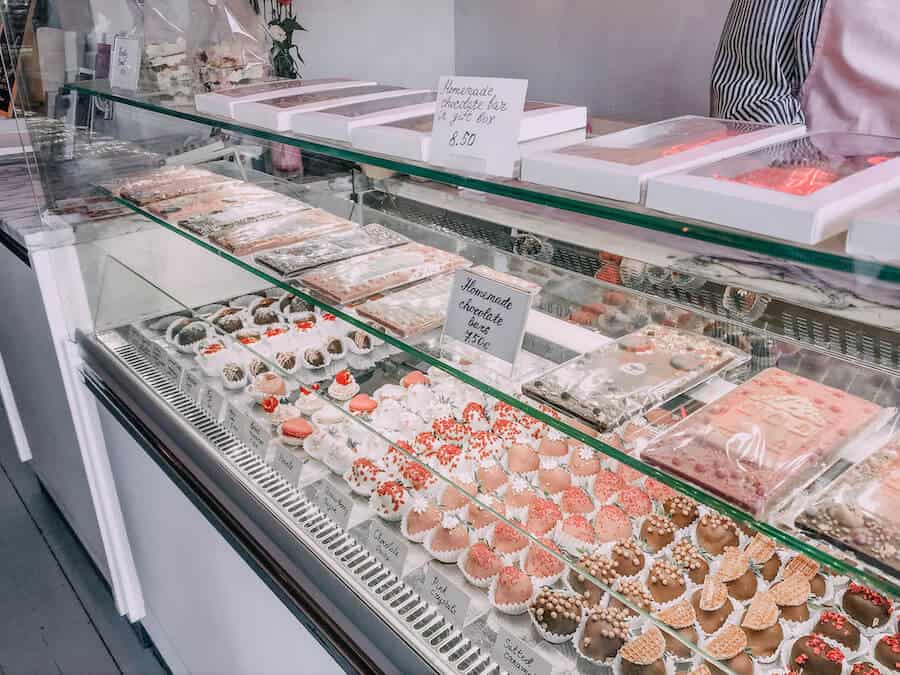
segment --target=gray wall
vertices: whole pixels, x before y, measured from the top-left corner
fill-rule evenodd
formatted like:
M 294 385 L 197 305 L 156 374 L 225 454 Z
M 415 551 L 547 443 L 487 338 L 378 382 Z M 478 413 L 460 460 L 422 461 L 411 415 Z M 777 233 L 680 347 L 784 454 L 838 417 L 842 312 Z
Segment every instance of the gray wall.
M 653 121 L 682 114 L 708 112 L 709 76 L 717 43 L 730 2 L 717 0 L 455 0 L 456 74 L 529 78 L 528 98 L 586 105 L 593 116 L 632 121 Z

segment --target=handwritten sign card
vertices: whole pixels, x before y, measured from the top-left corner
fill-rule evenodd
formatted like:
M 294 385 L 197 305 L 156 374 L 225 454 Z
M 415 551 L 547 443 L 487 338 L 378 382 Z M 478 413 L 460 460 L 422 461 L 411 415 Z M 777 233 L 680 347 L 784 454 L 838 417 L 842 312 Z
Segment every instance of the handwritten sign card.
M 466 589 L 462 588 L 444 574 L 436 566 L 432 565 L 426 574 L 423 587 L 424 599 L 428 602 L 456 628 L 463 628 L 469 611 L 470 596 Z
M 407 542 L 378 520 L 374 519 L 370 522 L 369 537 L 369 550 L 399 576 L 403 574 L 409 548 Z
M 519 79 L 445 76 L 439 82 L 431 143 L 431 161 L 439 165 L 490 175 L 512 177 L 518 156 L 518 145 L 528 81 Z
M 458 270 L 455 275 L 450 297 L 444 331 L 444 338 L 450 338 L 491 355 L 509 364 L 514 364 L 520 351 L 527 321 L 534 294 L 507 285 L 479 274 L 471 270 Z
M 522 675 L 552 675 L 553 665 L 530 645 L 515 636 L 502 627 L 498 632 L 497 640 L 494 644 L 492 652 L 493 659 L 500 665 L 501 670 Z

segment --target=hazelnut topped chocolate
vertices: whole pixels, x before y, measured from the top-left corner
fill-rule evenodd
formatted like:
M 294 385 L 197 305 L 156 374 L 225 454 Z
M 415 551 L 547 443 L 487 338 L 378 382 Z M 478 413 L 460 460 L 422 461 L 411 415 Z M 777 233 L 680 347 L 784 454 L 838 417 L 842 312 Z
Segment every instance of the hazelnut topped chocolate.
M 611 560 L 596 553 L 582 555 L 579 559 L 576 566 L 570 569 L 568 577 L 568 582 L 571 589 L 582 597 L 587 606 L 599 605 L 604 596 L 606 591 L 594 581 L 598 581 L 609 588 L 619 575 L 614 564 Z
M 647 586 L 653 599 L 658 603 L 667 603 L 680 597 L 686 590 L 684 575 L 676 565 L 665 559 L 655 561 L 648 572 Z
M 674 562 L 686 572 L 691 581 L 697 584 L 702 584 L 709 572 L 709 566 L 706 560 L 702 555 L 697 547 L 692 544 L 688 539 L 683 539 L 675 544 L 671 549 L 671 556 Z
M 813 629 L 813 633 L 818 634 L 840 643 L 852 651 L 858 650 L 860 643 L 860 632 L 844 615 L 834 611 L 825 611 L 820 616 Z
M 884 625 L 889 621 L 892 611 L 892 602 L 886 597 L 867 587 L 857 583 L 850 583 L 842 598 L 842 607 L 853 620 L 868 628 L 876 628 Z
M 569 636 L 574 634 L 581 619 L 584 606 L 582 598 L 566 592 L 544 587 L 540 591 L 537 597 L 532 604 L 530 609 L 537 624 L 546 632 L 561 636 Z
M 634 540 L 630 539 L 616 542 L 613 547 L 611 555 L 613 562 L 615 563 L 617 572 L 622 576 L 631 576 L 637 574 L 643 569 L 645 561 L 644 555 Z
M 652 605 L 653 599 L 649 592 L 642 582 L 637 579 L 619 579 L 616 590 L 618 594 L 624 598 L 629 604 L 627 605 L 615 597 L 611 597 L 609 603 L 609 607 L 618 607 L 624 609 L 632 616 L 638 615 L 631 607 L 635 607 L 649 613 Z
M 699 518 L 699 508 L 697 502 L 689 497 L 680 494 L 676 494 L 666 499 L 663 503 L 663 509 L 666 514 L 678 528 L 683 528 L 689 526 Z
M 631 617 L 628 613 L 620 608 L 607 607 L 592 609 L 586 620 L 581 638 L 578 643 L 578 647 L 583 655 L 596 661 L 603 661 L 613 658 L 624 644 L 628 636 L 628 625 Z
M 840 675 L 845 657 L 841 650 L 831 645 L 817 635 L 807 635 L 798 639 L 791 648 L 790 657 L 790 663 L 792 670 L 800 675 Z
M 717 556 L 724 552 L 725 548 L 729 546 L 737 546 L 739 542 L 737 527 L 732 519 L 717 513 L 708 513 L 700 518 L 696 527 L 696 536 L 699 546 L 710 555 Z
M 642 524 L 639 535 L 641 540 L 647 549 L 652 553 L 656 553 L 663 549 L 674 541 L 676 526 L 669 518 L 658 514 L 651 514 L 645 518 Z

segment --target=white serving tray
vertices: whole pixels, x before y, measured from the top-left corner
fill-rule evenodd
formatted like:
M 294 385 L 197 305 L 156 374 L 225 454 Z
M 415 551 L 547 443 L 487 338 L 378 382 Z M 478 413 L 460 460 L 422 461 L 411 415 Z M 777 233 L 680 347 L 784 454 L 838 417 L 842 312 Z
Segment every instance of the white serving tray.
M 394 122 L 400 120 L 434 114 L 436 93 L 426 92 L 396 96 L 342 106 L 331 107 L 324 110 L 297 114 L 292 119 L 292 130 L 297 133 L 350 142 L 352 130 L 357 128 Z
M 428 90 L 413 90 L 385 85 L 367 85 L 359 87 L 351 87 L 340 90 L 297 94 L 297 103 L 288 107 L 281 107 L 275 104 L 282 98 L 270 99 L 256 102 L 240 103 L 234 106 L 234 116 L 236 120 L 276 131 L 287 131 L 291 129 L 292 120 L 295 115 L 360 102 L 392 97 L 412 93 L 422 93 Z
M 853 212 L 868 205 L 892 190 L 900 188 L 900 156 L 867 167 L 807 195 L 798 195 L 716 178 L 711 175 L 721 166 L 729 171 L 742 164 L 747 171 L 760 167 L 759 159 L 779 152 L 778 148 L 766 148 L 739 156 L 693 172 L 676 174 L 651 179 L 648 185 L 646 205 L 651 208 L 680 216 L 702 220 L 758 234 L 770 236 L 810 245 L 816 244 L 848 229 Z M 872 137 L 831 134 L 815 134 L 803 137 L 803 142 L 824 144 L 833 138 L 857 138 L 874 146 L 892 145 L 893 152 L 900 152 L 900 140 Z M 876 154 L 890 151 L 881 148 Z
M 635 203 L 643 202 L 645 185 L 650 178 L 666 173 L 680 171 L 741 152 L 801 135 L 805 130 L 799 126 L 784 126 L 748 125 L 749 131 L 698 147 L 637 164 L 629 164 L 557 152 L 542 153 L 527 158 L 522 165 L 522 180 L 539 184 Z M 707 119 L 697 116 L 684 116 L 592 138 L 584 144 L 593 148 L 609 148 L 613 150 L 627 150 L 653 139 L 655 135 L 671 128 L 681 122 L 686 124 Z
M 372 81 L 361 81 L 338 78 L 332 79 L 288 80 L 278 80 L 266 83 L 251 84 L 211 93 L 195 95 L 195 106 L 199 112 L 233 118 L 234 108 L 239 103 L 257 102 L 282 96 L 377 84 Z

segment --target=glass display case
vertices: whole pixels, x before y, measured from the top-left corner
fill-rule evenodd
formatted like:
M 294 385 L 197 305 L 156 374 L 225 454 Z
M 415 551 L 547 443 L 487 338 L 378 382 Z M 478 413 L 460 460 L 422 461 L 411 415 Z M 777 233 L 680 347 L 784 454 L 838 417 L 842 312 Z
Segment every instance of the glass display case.
M 748 674 L 824 659 L 823 672 L 865 662 L 896 671 L 893 598 L 900 596 L 899 535 L 893 518 L 900 395 L 900 270 L 849 254 L 833 239 L 810 246 L 681 217 L 633 203 L 451 169 L 356 147 L 345 119 L 335 140 L 283 131 L 305 127 L 297 118 L 326 101 L 348 119 L 396 107 L 358 104 L 360 96 L 399 89 L 358 76 L 349 81 L 295 83 L 250 84 L 218 94 L 121 88 L 104 79 L 67 81 L 50 101 L 24 101 L 44 196 L 42 247 L 72 247 L 82 282 L 72 307 L 89 387 L 138 427 L 157 427 L 172 445 L 159 459 L 229 495 L 238 520 L 250 522 L 289 569 L 312 569 L 341 611 L 332 622 L 349 621 L 384 652 L 365 667 L 391 657 L 413 672 L 666 672 L 701 669 Z M 526 303 L 510 360 L 472 340 L 447 327 L 472 316 L 451 300 L 479 285 L 478 297 L 505 308 Z M 591 153 L 525 144 L 560 134 L 572 146 L 585 122 L 547 122 L 547 133 L 520 140 L 523 172 L 533 151 L 591 159 Z M 698 121 L 702 133 L 755 136 L 754 158 L 801 130 L 772 133 Z M 717 140 L 675 135 L 694 153 Z M 390 132 L 427 133 L 379 116 Z M 694 154 L 688 174 L 711 176 Z M 667 155 L 652 137 L 651 160 Z

